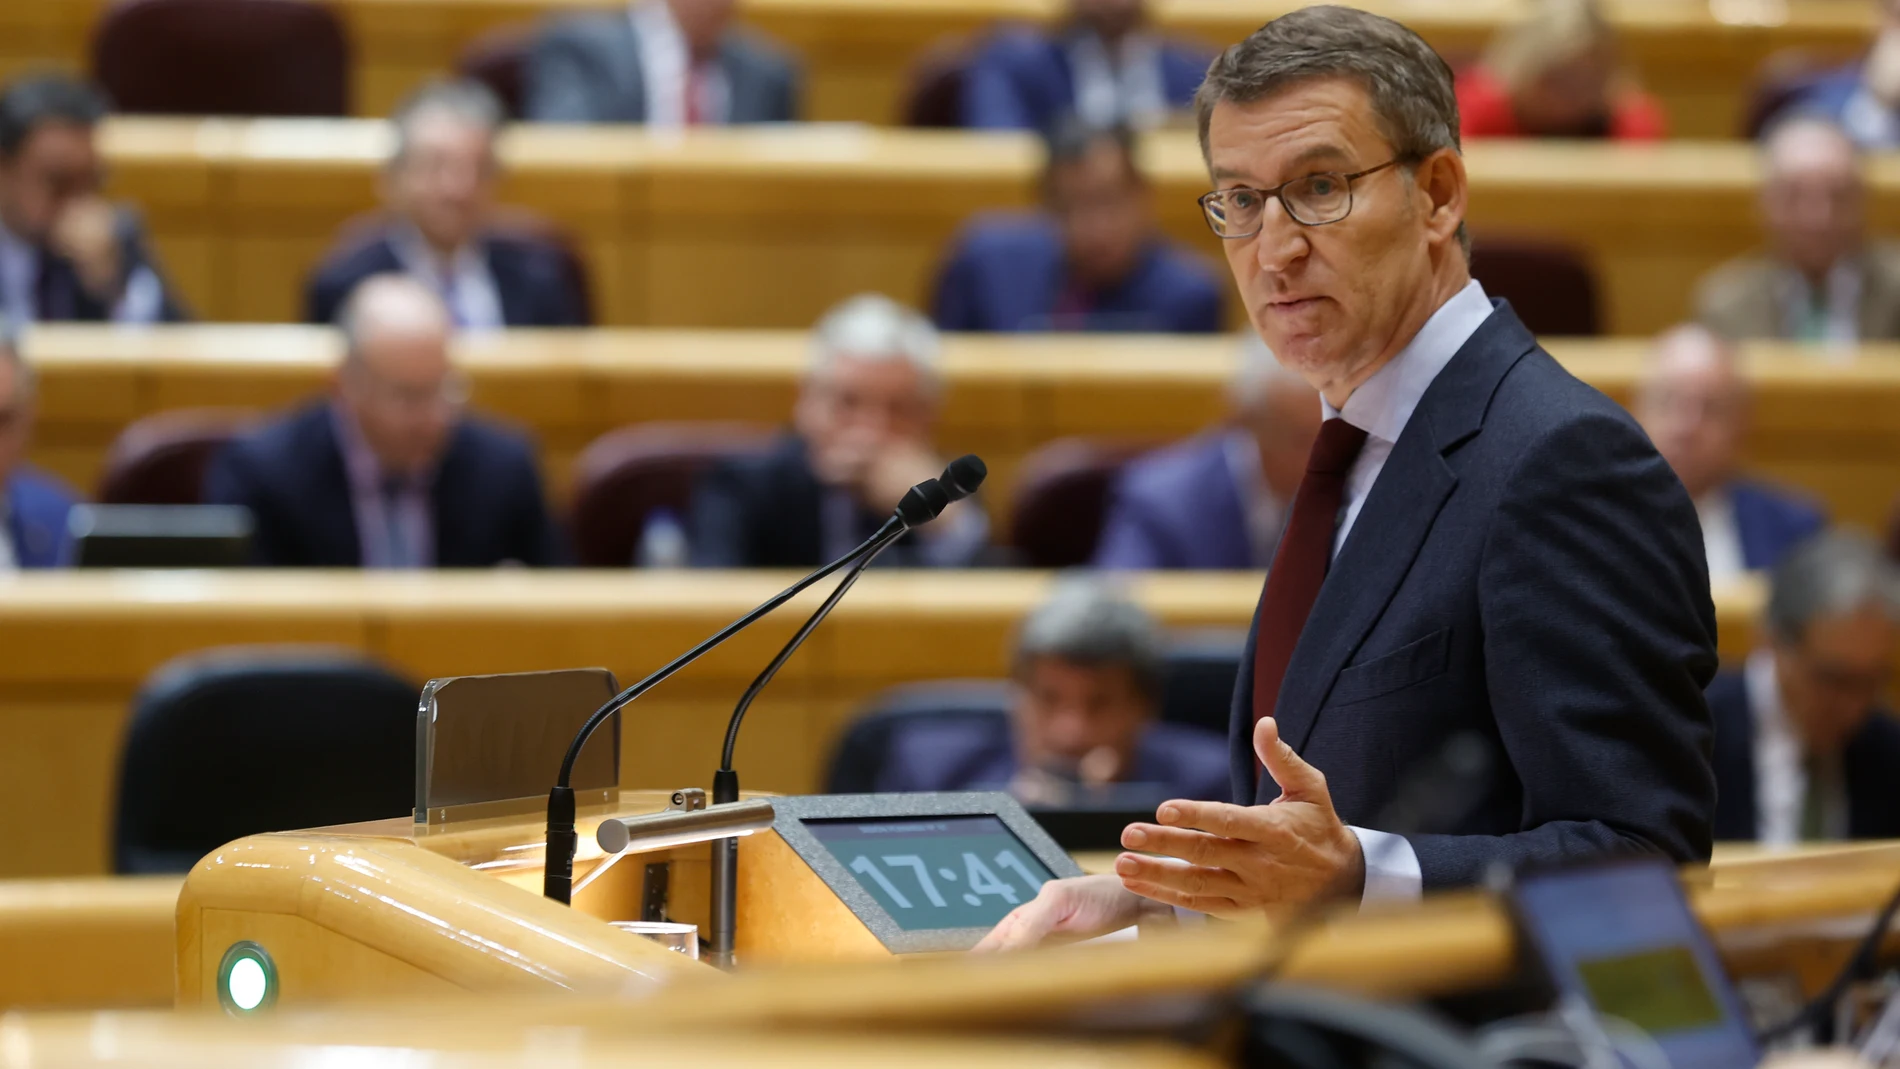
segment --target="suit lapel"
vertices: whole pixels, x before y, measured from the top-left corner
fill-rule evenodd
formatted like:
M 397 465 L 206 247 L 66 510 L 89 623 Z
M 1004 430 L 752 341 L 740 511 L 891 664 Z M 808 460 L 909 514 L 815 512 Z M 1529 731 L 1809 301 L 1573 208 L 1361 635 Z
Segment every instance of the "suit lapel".
M 1537 344 L 1506 303 L 1496 301 L 1494 311 L 1427 388 L 1370 491 L 1325 582 L 1294 651 L 1275 707 L 1282 738 L 1297 750 L 1305 748 L 1336 676 L 1360 647 L 1396 593 L 1458 480 L 1444 456 L 1480 430 L 1485 410 L 1503 374 Z
M 483 256 L 496 289 L 504 326 L 535 322 L 527 305 L 531 295 L 525 278 L 516 269 L 516 260 L 503 255 L 505 248 L 496 241 L 483 240 Z

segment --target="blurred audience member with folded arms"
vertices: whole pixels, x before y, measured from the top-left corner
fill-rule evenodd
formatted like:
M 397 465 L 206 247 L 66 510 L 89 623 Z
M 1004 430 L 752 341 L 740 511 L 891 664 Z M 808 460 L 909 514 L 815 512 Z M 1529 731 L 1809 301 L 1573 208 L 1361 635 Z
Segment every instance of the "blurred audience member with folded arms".
M 1158 722 L 1163 674 L 1162 640 L 1150 615 L 1100 577 L 1078 577 L 1066 581 L 1021 623 L 1011 658 L 1016 697 L 1008 721 L 921 721 L 892 735 L 877 791 L 1008 790 L 1027 803 L 1050 806 L 1113 804 L 1137 808 L 1174 797 L 1225 801 L 1229 792 L 1228 756 L 1223 738 L 1204 729 Z
M 562 18 L 548 24 L 534 45 L 525 74 L 525 118 L 536 122 L 637 123 L 666 130 L 692 126 L 796 121 L 801 114 L 802 77 L 793 62 L 772 42 L 732 26 L 737 0 L 635 0 L 630 6 Z
M 962 108 L 964 125 L 971 128 L 1049 130 L 1070 113 L 1095 126 L 1124 125 L 1140 129 L 1159 125 L 1190 106 L 1213 54 L 1207 48 L 1162 39 L 1148 28 L 1145 0 L 1069 0 L 1067 18 L 1052 31 L 1037 27 L 1004 27 L 979 47 L 964 76 Z
M 1900 727 L 1881 703 L 1893 676 L 1895 643 L 1900 640 L 1900 577 L 1871 540 L 1857 533 L 1833 530 L 1802 543 L 1775 569 L 1765 613 L 1764 640 L 1739 672 L 1720 673 L 1706 690 L 1715 725 L 1714 765 L 1719 783 L 1714 838 L 1783 846 L 1803 841 L 1897 837 L 1900 829 Z
M 1720 582 L 1750 571 L 1773 568 L 1790 549 L 1827 525 L 1821 508 L 1789 490 L 1741 477 L 1740 454 L 1749 426 L 1751 403 L 1750 387 L 1740 373 L 1733 346 L 1701 326 L 1685 324 L 1658 338 L 1638 388 L 1635 409 L 1638 421 L 1696 502 L 1711 581 Z
M 1655 140 L 1666 136 L 1666 120 L 1659 102 L 1638 87 L 1620 61 L 1615 32 L 1593 0 L 1537 0 L 1527 18 L 1500 31 L 1481 61 L 1457 75 L 1455 86 L 1463 138 L 1605 138 L 1617 140 Z
M 391 117 L 396 147 L 382 174 L 380 190 L 386 214 L 374 227 L 345 237 L 344 243 L 312 276 L 305 305 L 309 322 L 332 324 L 346 299 L 362 281 L 377 274 L 406 273 L 440 294 L 459 329 L 589 326 L 585 298 L 553 241 L 522 228 L 496 226 L 493 201 L 499 170 L 495 142 L 505 114 L 490 90 L 472 81 L 430 84 L 406 100 Z
M 1859 146 L 1870 151 L 1900 148 L 1900 0 L 1877 0 L 1881 17 L 1877 35 L 1864 59 L 1819 76 L 1790 99 L 1780 114 L 1814 114 L 1833 120 Z
M 1695 301 L 1700 321 L 1730 338 L 1776 338 L 1825 343 L 1844 349 L 1862 341 L 1900 339 L 1900 244 L 1869 238 L 1866 212 L 1868 191 L 1858 150 L 1837 125 L 1819 117 L 1795 115 L 1780 121 L 1764 135 L 1760 212 L 1769 247 L 1720 265 L 1699 283 Z
M 939 276 L 933 314 L 939 328 L 951 331 L 1049 331 L 1213 332 L 1222 328 L 1223 284 L 1207 261 L 1163 236 L 1154 219 L 1151 190 L 1137 164 L 1132 136 L 1125 127 L 1095 128 L 1077 121 L 1065 123 L 1050 136 L 1042 181 L 1043 209 L 1037 214 L 981 215 L 964 229 Z
M 941 474 L 946 460 L 932 448 L 931 437 L 941 405 L 938 335 L 925 318 L 882 295 L 853 296 L 826 314 L 814 330 L 811 359 L 793 417 L 794 427 L 764 453 L 719 462 L 702 477 L 694 492 L 690 528 L 692 564 L 704 567 L 814 567 L 846 553 L 881 526 L 910 486 Z M 972 564 L 987 546 L 988 521 L 977 500 L 964 500 L 895 544 L 879 558 L 879 563 L 903 566 L 962 566 Z
M 141 221 L 131 209 L 107 201 L 101 193 L 106 169 L 96 146 L 96 127 L 108 112 L 104 98 L 89 86 L 58 74 L 21 79 L 0 94 L 0 314 L 17 329 L 33 322 L 104 321 L 132 324 L 182 320 L 186 314 L 150 253 Z
M 24 458 L 31 444 L 35 410 L 35 376 L 10 335 L 0 331 L 0 574 L 20 569 L 49 568 L 69 563 L 68 515 L 78 499 L 75 492 L 59 480 L 26 464 Z
M 339 320 L 347 349 L 330 399 L 310 406 L 233 443 L 214 458 L 207 476 L 206 501 L 246 506 L 254 516 L 253 555 L 259 566 L 400 569 L 487 567 L 511 563 L 536 566 L 560 564 L 566 554 L 547 510 L 531 444 L 514 432 L 463 414 L 469 385 L 449 359 L 451 324 L 442 303 L 428 287 L 405 275 L 379 275 L 366 280 L 349 299 Z
M 1178 569 L 1240 570 L 1266 568 L 1272 560 L 1294 494 L 1305 472 L 1309 452 L 1320 427 L 1322 410 L 1317 393 L 1298 376 L 1284 369 L 1251 328 L 1242 339 L 1240 368 L 1229 390 L 1230 415 L 1224 426 L 1133 460 L 1116 479 L 1094 561 L 1096 567 L 1133 570 Z

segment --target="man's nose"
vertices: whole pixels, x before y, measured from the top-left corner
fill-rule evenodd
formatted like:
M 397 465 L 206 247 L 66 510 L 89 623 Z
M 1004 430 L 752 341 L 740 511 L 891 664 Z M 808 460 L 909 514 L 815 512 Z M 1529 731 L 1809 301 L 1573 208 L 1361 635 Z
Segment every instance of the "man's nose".
M 1284 272 L 1305 255 L 1309 249 L 1306 228 L 1293 220 L 1286 212 L 1280 200 L 1276 196 L 1263 208 L 1260 233 L 1254 239 L 1258 266 L 1264 271 L 1271 273 Z

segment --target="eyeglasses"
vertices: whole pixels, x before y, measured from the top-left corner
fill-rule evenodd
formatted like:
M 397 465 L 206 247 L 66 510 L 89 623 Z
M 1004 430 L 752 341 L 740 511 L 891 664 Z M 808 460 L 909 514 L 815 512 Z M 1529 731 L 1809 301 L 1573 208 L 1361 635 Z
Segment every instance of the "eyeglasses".
M 1290 219 L 1304 226 L 1325 225 L 1343 220 L 1352 210 L 1352 182 L 1400 163 L 1405 157 L 1395 157 L 1382 164 L 1354 173 L 1318 173 L 1291 180 L 1271 189 L 1235 187 L 1209 192 L 1198 199 L 1209 225 L 1215 234 L 1225 240 L 1253 237 L 1262 230 L 1265 207 L 1270 200 L 1278 198 Z

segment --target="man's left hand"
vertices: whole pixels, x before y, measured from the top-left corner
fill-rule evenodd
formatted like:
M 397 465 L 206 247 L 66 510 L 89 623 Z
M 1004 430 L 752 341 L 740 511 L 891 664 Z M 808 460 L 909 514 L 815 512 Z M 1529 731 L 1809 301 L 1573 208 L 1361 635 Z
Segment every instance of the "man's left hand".
M 83 287 L 95 299 L 110 304 L 118 299 L 123 285 L 121 259 L 117 235 L 117 211 L 111 203 L 96 195 L 69 202 L 54 223 L 49 242 L 53 250 L 71 261 Z
M 1178 800 L 1166 802 L 1157 811 L 1158 824 L 1132 824 L 1123 831 L 1122 846 L 1163 857 L 1126 853 L 1117 858 L 1114 870 L 1128 890 L 1158 902 L 1220 916 L 1299 907 L 1316 899 L 1357 896 L 1362 892 L 1366 867 L 1358 838 L 1334 812 L 1324 774 L 1307 763 L 1279 738 L 1275 721 L 1266 717 L 1255 727 L 1255 751 L 1282 793 L 1269 805 L 1249 806 Z

